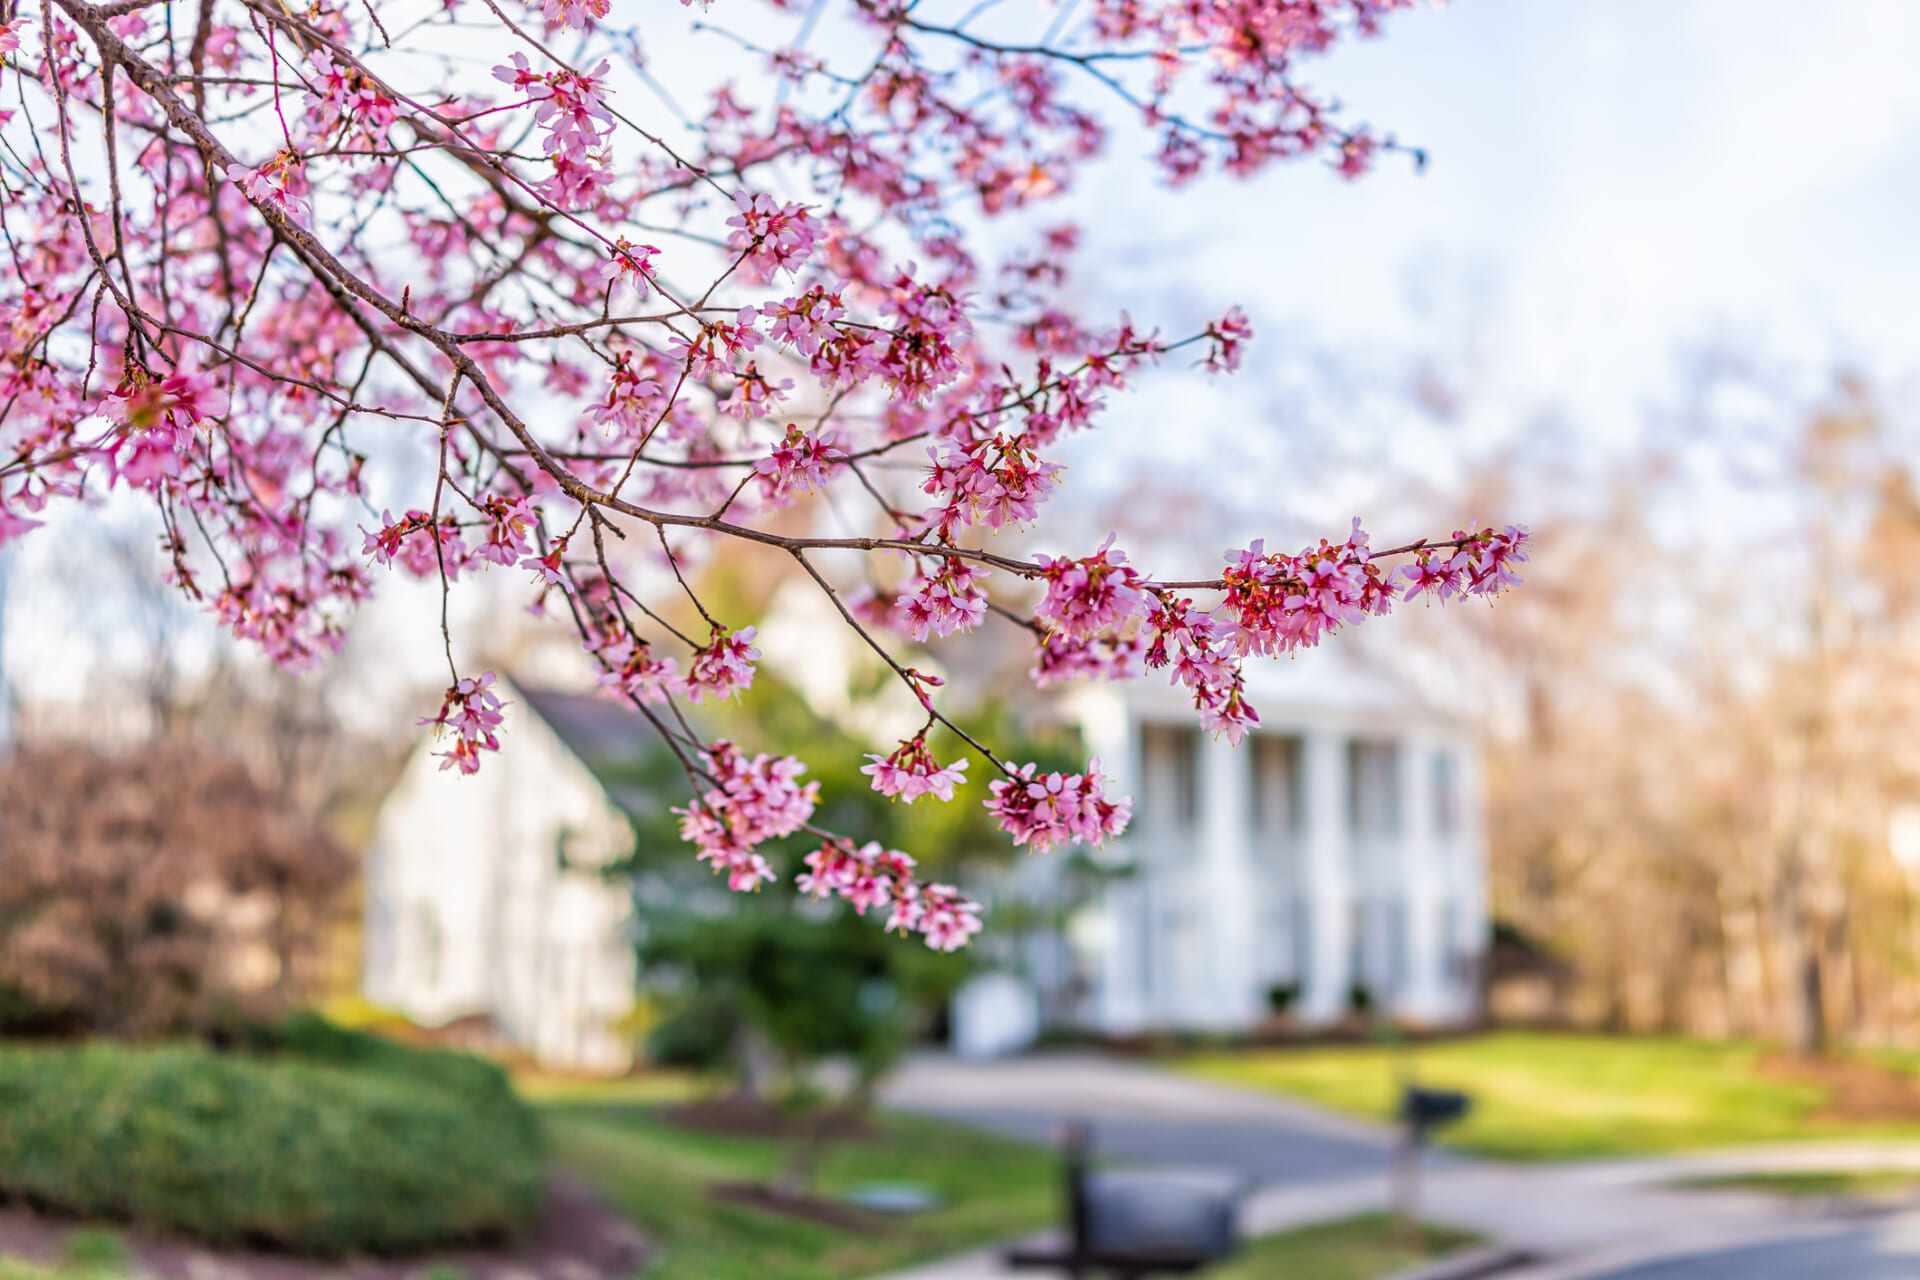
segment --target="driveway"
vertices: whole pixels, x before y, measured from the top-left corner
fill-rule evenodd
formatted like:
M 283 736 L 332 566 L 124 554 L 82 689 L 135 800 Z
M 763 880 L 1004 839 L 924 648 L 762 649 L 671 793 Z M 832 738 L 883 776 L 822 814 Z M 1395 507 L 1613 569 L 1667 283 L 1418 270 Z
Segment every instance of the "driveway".
M 1135 1163 L 1229 1169 L 1262 1186 L 1319 1183 L 1381 1176 L 1387 1168 L 1393 1137 L 1389 1128 L 1335 1116 L 1288 1100 L 1210 1084 L 1110 1057 L 1061 1052 L 985 1064 L 932 1055 L 912 1058 L 885 1085 L 880 1096 L 886 1105 L 1032 1141 L 1052 1142 L 1059 1123 L 1073 1118 L 1091 1123 L 1095 1153 Z
M 1819 1237 L 1743 1246 L 1657 1261 L 1607 1273 L 1596 1280 L 1913 1280 L 1920 1275 L 1920 1214 L 1901 1214 L 1871 1226 Z

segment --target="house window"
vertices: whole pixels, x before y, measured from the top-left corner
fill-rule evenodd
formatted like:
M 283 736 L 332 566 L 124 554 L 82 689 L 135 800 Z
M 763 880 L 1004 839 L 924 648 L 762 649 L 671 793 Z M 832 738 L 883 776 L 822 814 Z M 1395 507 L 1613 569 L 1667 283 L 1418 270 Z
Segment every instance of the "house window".
M 1348 793 L 1349 824 L 1355 836 L 1381 838 L 1398 836 L 1402 828 L 1400 770 L 1400 750 L 1398 744 L 1389 741 L 1355 740 L 1349 744 Z
M 1251 802 L 1253 828 L 1262 837 L 1297 834 L 1304 826 L 1301 778 L 1301 744 L 1297 737 L 1272 734 L 1257 734 L 1252 737 L 1250 759 L 1252 773 Z
M 1432 761 L 1433 824 L 1436 833 L 1443 836 L 1453 835 L 1458 829 L 1460 819 L 1456 759 L 1450 751 L 1442 750 L 1434 754 Z
M 1198 730 L 1192 727 L 1148 724 L 1141 727 L 1142 772 L 1143 776 L 1141 818 L 1145 828 L 1162 831 L 1191 829 L 1197 822 L 1197 774 Z

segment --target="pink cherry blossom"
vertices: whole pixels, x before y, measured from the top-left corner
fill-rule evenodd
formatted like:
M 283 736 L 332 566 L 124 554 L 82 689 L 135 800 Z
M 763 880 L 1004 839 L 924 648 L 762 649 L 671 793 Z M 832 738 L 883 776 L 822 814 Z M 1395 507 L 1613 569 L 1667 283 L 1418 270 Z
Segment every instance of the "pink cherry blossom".
M 862 767 L 862 772 L 873 777 L 873 790 L 909 803 L 924 795 L 932 794 L 942 801 L 952 801 L 955 786 L 965 783 L 964 774 L 968 763 L 964 758 L 946 766 L 940 766 L 927 748 L 923 734 L 902 742 L 894 752 L 884 757 L 872 753 L 866 758 L 872 762 Z
M 696 845 L 701 859 L 729 877 L 729 888 L 750 891 L 775 878 L 770 863 L 755 849 L 761 842 L 794 833 L 807 822 L 818 799 L 819 783 L 798 781 L 806 766 L 792 757 L 745 756 L 729 741 L 722 739 L 710 743 L 704 756 L 711 784 L 688 808 L 672 810 L 680 817 L 683 838 Z
M 837 436 L 831 429 L 820 435 L 788 423 L 786 435 L 769 456 L 756 462 L 754 466 L 762 496 L 770 500 L 785 498 L 796 489 L 808 493 L 824 491 L 846 455 L 835 448 Z
M 49 512 L 131 490 L 160 522 L 169 580 L 231 636 L 295 671 L 327 661 L 384 571 L 446 591 L 493 566 L 531 575 L 530 609 L 575 634 L 604 694 L 640 705 L 672 734 L 695 789 L 679 820 L 702 858 L 738 890 L 765 886 L 778 870 L 762 845 L 810 823 L 817 791 L 801 768 L 707 740 L 695 708 L 751 687 L 758 621 L 711 587 L 732 546 L 751 543 L 840 599 L 937 730 L 952 728 L 944 685 L 898 649 L 1005 624 L 1037 684 L 1160 673 L 1187 698 L 1200 725 L 1232 741 L 1256 724 L 1244 664 L 1296 652 L 1417 594 L 1441 602 L 1511 589 L 1529 552 L 1524 528 L 1483 526 L 1381 553 L 1355 529 L 1286 555 L 1254 542 L 1218 566 L 1135 566 L 1107 543 L 1090 555 L 1031 556 L 1025 538 L 1068 479 L 1061 452 L 1144 382 L 1244 366 L 1252 327 L 1220 282 L 1194 281 L 1218 318 L 1179 333 L 1097 310 L 1101 244 L 1046 206 L 1078 188 L 1131 116 L 1153 141 L 1148 174 L 1180 188 L 1306 159 L 1350 177 L 1407 152 L 1387 134 L 1355 126 L 1307 81 L 1314 59 L 1377 30 L 1406 0 L 1087 0 L 1064 35 L 1046 6 L 1010 6 L 961 30 L 958 13 L 839 0 L 814 44 L 730 0 L 727 29 L 686 32 L 711 93 L 668 128 L 658 102 L 616 99 L 614 86 L 658 84 L 638 31 L 602 0 L 444 0 L 396 25 L 378 5 L 212 6 L 181 30 L 142 10 L 56 0 L 29 59 L 19 56 L 27 19 L 0 26 L 10 87 L 0 129 L 9 168 L 0 214 L 0 541 L 51 535 Z M 920 882 L 910 856 L 823 832 L 803 882 L 946 950 L 976 934 L 980 911 L 954 887 Z M 1012 838 L 1034 851 L 1114 838 L 1127 818 L 1098 772 L 1043 774 L 1029 764 L 993 781 L 988 806 Z M 432 721 L 446 768 L 472 773 L 506 729 L 491 676 L 454 676 Z M 934 760 L 922 734 L 864 763 L 875 787 L 905 800 L 957 791 L 966 763 Z
M 1008 778 L 992 782 L 986 807 L 1017 845 L 1026 845 L 1031 853 L 1044 854 L 1078 841 L 1097 848 L 1124 831 L 1131 813 L 1131 798 L 1111 799 L 1104 791 L 1110 780 L 1100 776 L 1097 758 L 1084 774 L 1038 774 L 1034 763 L 1016 767 Z
M 1037 556 L 1048 590 L 1035 615 L 1072 638 L 1084 638 L 1125 628 L 1144 613 L 1146 605 L 1139 574 L 1126 564 L 1126 555 L 1112 549 L 1113 535 L 1092 555 L 1078 559 Z
M 724 702 L 737 691 L 752 686 L 754 665 L 761 655 L 751 642 L 756 638 L 756 628 L 748 626 L 735 633 L 716 626 L 709 645 L 695 651 L 684 684 L 686 695 L 691 702 L 699 703 L 710 697 Z
M 981 585 L 988 571 L 957 557 L 943 557 L 932 575 L 919 574 L 896 605 L 900 627 L 918 641 L 925 641 L 931 635 L 943 637 L 972 631 L 986 615 L 987 597 Z
M 439 754 L 443 761 L 442 770 L 457 769 L 460 773 L 471 775 L 480 769 L 480 751 L 499 751 L 499 742 L 496 732 L 503 720 L 502 702 L 492 689 L 496 676 L 489 671 L 476 678 L 460 678 L 447 690 L 438 715 L 421 720 L 419 724 L 434 728 L 436 735 L 451 733 L 454 740 L 450 750 Z

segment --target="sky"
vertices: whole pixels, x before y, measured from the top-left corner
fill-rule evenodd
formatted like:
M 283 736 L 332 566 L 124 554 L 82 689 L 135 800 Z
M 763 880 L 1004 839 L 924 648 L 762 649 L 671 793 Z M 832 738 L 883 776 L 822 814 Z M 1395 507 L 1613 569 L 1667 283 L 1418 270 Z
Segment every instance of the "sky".
M 1651 411 L 1680 394 L 1689 354 L 1707 347 L 1736 349 L 1813 390 L 1837 364 L 1865 370 L 1891 395 L 1910 397 L 1920 360 L 1920 245 L 1914 234 L 1920 187 L 1920 7 L 1905 0 L 1835 0 L 1815 5 L 1754 0 L 1458 0 L 1394 16 L 1383 39 L 1353 43 L 1312 67 L 1308 78 L 1363 120 L 1429 152 L 1424 174 L 1389 156 L 1371 176 L 1347 185 L 1315 165 L 1296 165 L 1250 184 L 1211 183 L 1201 200 L 1152 188 L 1110 165 L 1085 194 L 1088 209 L 1125 208 L 1127 217 L 1089 219 L 1102 294 L 1141 313 L 1154 298 L 1171 333 L 1239 300 L 1264 338 L 1243 375 L 1194 406 L 1188 379 L 1165 380 L 1128 412 L 1130 450 L 1107 468 L 1130 472 L 1147 455 L 1189 460 L 1221 448 L 1216 430 L 1158 431 L 1172 417 L 1225 419 L 1235 431 L 1294 412 L 1328 434 L 1342 426 L 1290 405 L 1285 390 L 1309 356 L 1380 392 L 1418 367 L 1434 372 L 1461 405 L 1462 422 L 1440 438 L 1399 441 L 1402 466 L 1445 468 L 1447 455 L 1485 450 L 1546 418 L 1595 448 L 1627 446 L 1646 431 Z M 1367 488 L 1346 476 L 1341 497 Z
M 1920 5 L 1908 0 L 1459 0 L 1394 16 L 1383 39 L 1353 43 L 1310 67 L 1306 77 L 1363 120 L 1429 153 L 1424 173 L 1389 155 L 1371 177 L 1349 184 L 1314 162 L 1284 167 L 1246 185 L 1218 179 L 1177 194 L 1152 185 L 1134 134 L 1116 136 L 1116 159 L 1091 173 L 1067 209 L 1087 226 L 1082 287 L 1094 315 L 1122 310 L 1181 334 L 1238 302 L 1261 336 L 1240 376 L 1211 383 L 1173 369 L 1143 379 L 1140 394 L 1117 399 L 1105 430 L 1077 444 L 1073 481 L 1100 495 L 1124 492 L 1144 474 L 1186 477 L 1276 521 L 1326 521 L 1368 509 L 1410 474 L 1444 485 L 1472 461 L 1550 423 L 1552 437 L 1600 456 L 1644 439 L 1683 390 L 1690 355 L 1706 348 L 1738 350 L 1811 397 L 1837 365 L 1863 370 L 1895 400 L 1913 400 L 1920 382 L 1920 74 Z M 112 644 L 84 638 L 64 561 L 45 533 L 17 553 L 3 637 L 6 674 L 18 686 L 73 693 Z M 688 23 L 688 10 L 662 1 L 663 22 Z M 1390 510 L 1370 521 L 1387 537 L 1396 532 Z

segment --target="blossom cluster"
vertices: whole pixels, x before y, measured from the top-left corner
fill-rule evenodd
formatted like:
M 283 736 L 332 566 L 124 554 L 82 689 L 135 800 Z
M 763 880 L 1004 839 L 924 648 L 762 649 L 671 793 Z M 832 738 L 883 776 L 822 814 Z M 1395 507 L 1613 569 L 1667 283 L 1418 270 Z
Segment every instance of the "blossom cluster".
M 773 449 L 770 456 L 755 462 L 755 471 L 763 497 L 770 499 L 786 498 L 796 490 L 807 493 L 824 490 L 837 470 L 844 462 L 844 455 L 835 448 L 836 435 L 833 431 L 813 432 L 790 423 L 784 437 Z
M 1406 587 L 1404 599 L 1411 600 L 1424 593 L 1433 593 L 1443 600 L 1467 596 L 1496 594 L 1521 582 L 1511 566 L 1527 561 L 1528 530 L 1510 524 L 1500 531 L 1485 529 L 1473 534 L 1455 530 L 1451 555 L 1439 549 L 1422 547 L 1414 552 L 1416 562 L 1397 568 L 1395 578 Z
M 709 644 L 693 652 L 689 669 L 680 689 L 690 702 L 699 703 L 710 697 L 717 701 L 726 701 L 738 691 L 750 687 L 754 676 L 754 664 L 762 654 L 751 642 L 756 638 L 756 628 L 750 626 L 734 632 L 716 624 Z
M 493 689 L 496 677 L 490 670 L 477 677 L 459 679 L 447 689 L 438 715 L 420 720 L 421 725 L 433 728 L 436 734 L 452 733 L 454 740 L 450 750 L 438 754 L 443 761 L 441 770 L 455 769 L 464 774 L 474 774 L 480 769 L 480 751 L 498 751 L 500 743 L 496 732 L 503 722 L 503 704 Z
M 1209 728 L 1235 738 L 1258 719 L 1242 693 L 1243 661 L 1293 651 L 1406 595 L 1487 595 L 1514 583 L 1524 530 L 1465 532 L 1387 565 L 1358 534 L 1287 557 L 1249 546 L 1213 585 L 1161 586 L 1114 548 L 1020 561 L 992 533 L 1035 524 L 1066 476 L 1059 451 L 1146 371 L 1183 350 L 1213 373 L 1243 368 L 1253 333 L 1238 307 L 1184 337 L 1085 312 L 1078 228 L 1036 215 L 1032 237 L 982 234 L 981 220 L 1040 207 L 1071 189 L 1107 143 L 1111 110 L 1140 113 L 1170 184 L 1312 156 L 1351 177 L 1393 150 L 1391 138 L 1343 126 L 1300 69 L 1344 39 L 1372 33 L 1405 0 L 1091 0 L 1073 46 L 1054 46 L 1046 15 L 1007 44 L 925 9 L 847 2 L 829 53 L 762 40 L 744 6 L 690 32 L 718 85 L 669 139 L 615 108 L 614 82 L 660 84 L 633 32 L 609 28 L 609 0 L 449 0 L 390 30 L 373 6 L 318 0 L 291 6 L 207 5 L 197 25 L 160 22 L 158 9 L 49 0 L 51 17 L 0 24 L 8 99 L 0 121 L 9 167 L 0 288 L 0 545 L 39 526 L 47 508 L 126 488 L 151 499 L 172 583 L 278 662 L 304 669 L 337 650 L 377 571 L 395 569 L 446 589 L 494 566 L 523 570 L 522 600 L 574 625 L 606 693 L 668 714 L 698 782 L 681 824 L 702 858 L 743 889 L 770 878 L 757 846 L 808 821 L 817 790 L 798 765 L 699 741 L 680 704 L 725 701 L 750 688 L 760 654 L 750 619 L 718 616 L 697 571 L 729 537 L 828 562 L 872 550 L 907 566 L 862 608 L 877 645 L 960 636 L 999 612 L 1036 635 L 1035 682 L 1168 670 Z M 978 909 L 949 886 L 919 884 L 905 855 L 827 843 L 809 881 L 949 949 L 979 929 Z M 1038 852 L 1119 835 L 1128 811 L 1095 766 L 1078 775 L 1003 768 L 987 805 L 1015 841 Z M 430 726 L 450 741 L 443 767 L 470 774 L 498 744 L 503 712 L 490 675 L 455 676 Z M 867 763 L 875 788 L 905 800 L 954 795 L 967 763 L 935 761 L 922 733 Z M 937 725 L 939 680 L 889 652 L 893 668 Z M 845 537 L 816 534 L 808 497 L 829 498 Z M 459 55 L 479 29 L 498 46 L 490 73 Z M 392 464 L 401 455 L 435 460 L 424 477 Z M 648 598 L 647 574 L 676 604 Z
M 1095 758 L 1085 774 L 1039 773 L 1035 763 L 1011 768 L 1008 777 L 989 783 L 991 796 L 985 805 L 1016 845 L 1024 845 L 1034 854 L 1045 854 L 1071 843 L 1082 842 L 1097 848 L 1109 838 L 1123 833 L 1131 814 L 1132 799 L 1109 797 L 1105 791 L 1111 780 L 1100 776 L 1100 762 Z
M 871 907 L 889 907 L 888 929 L 921 934 L 929 948 L 950 952 L 964 946 L 982 927 L 979 906 L 948 884 L 921 884 L 914 876 L 915 861 L 909 856 L 872 842 L 857 848 L 847 841 L 827 841 L 805 857 L 806 871 L 797 879 L 797 886 L 809 895 L 841 897 L 862 914 Z
M 873 777 L 873 790 L 909 803 L 922 796 L 931 794 L 943 801 L 952 801 L 955 786 L 962 784 L 968 763 L 964 758 L 942 767 L 925 744 L 925 734 L 921 733 L 901 743 L 895 751 L 884 757 L 877 754 L 868 755 L 869 764 L 862 767 L 862 772 Z
M 924 641 L 931 635 L 944 637 L 973 630 L 986 615 L 987 597 L 981 585 L 988 573 L 985 569 L 958 557 L 942 557 L 931 577 L 920 571 L 896 604 L 900 627 L 918 641 Z
M 775 758 L 763 753 L 749 758 L 726 738 L 710 742 L 703 756 L 713 784 L 685 809 L 676 808 L 683 837 L 698 848 L 698 857 L 726 876 L 731 890 L 751 891 L 776 878 L 771 865 L 757 849 L 762 842 L 797 832 L 810 819 L 820 791 L 818 782 L 798 782 L 807 766 L 791 756 Z

